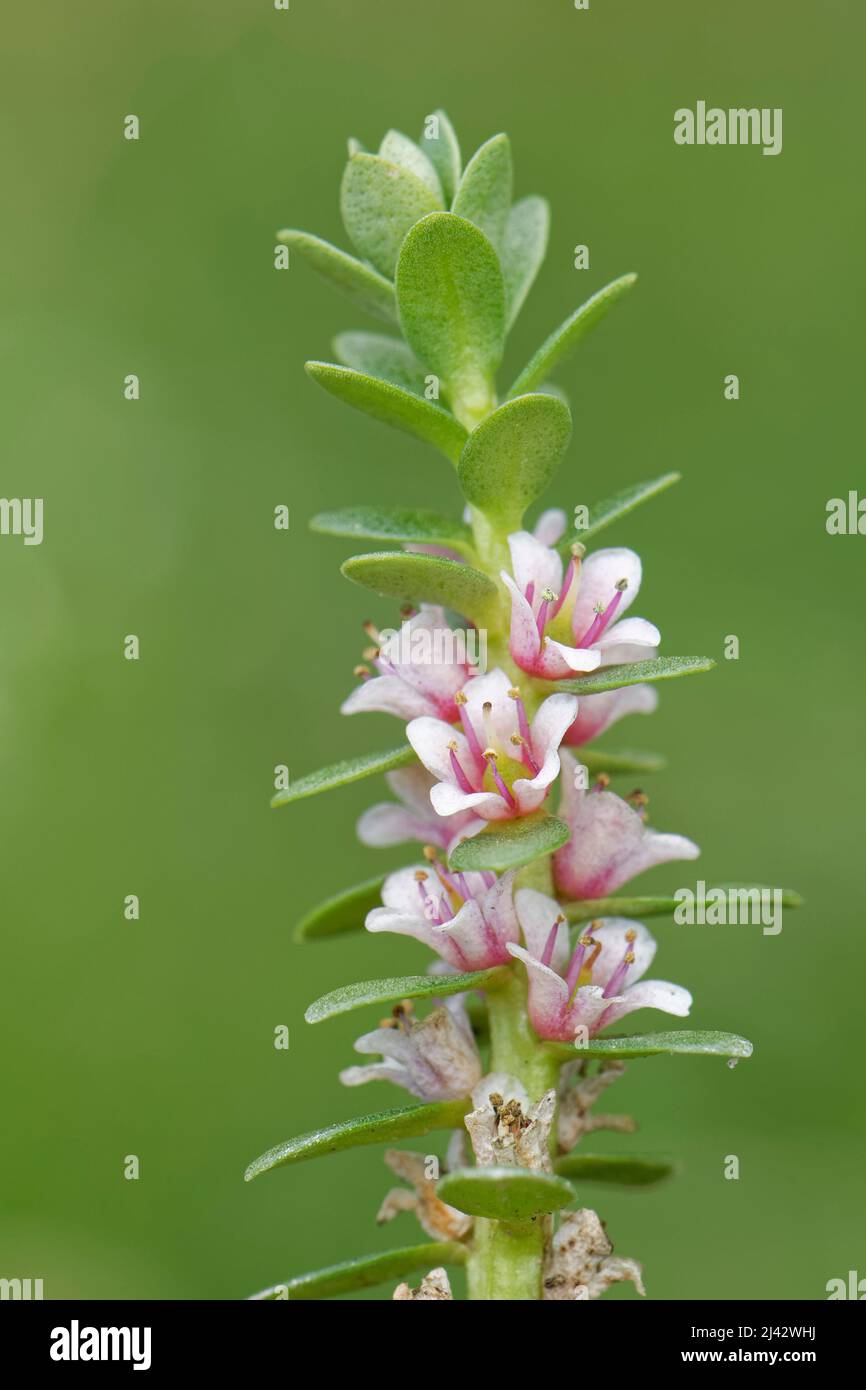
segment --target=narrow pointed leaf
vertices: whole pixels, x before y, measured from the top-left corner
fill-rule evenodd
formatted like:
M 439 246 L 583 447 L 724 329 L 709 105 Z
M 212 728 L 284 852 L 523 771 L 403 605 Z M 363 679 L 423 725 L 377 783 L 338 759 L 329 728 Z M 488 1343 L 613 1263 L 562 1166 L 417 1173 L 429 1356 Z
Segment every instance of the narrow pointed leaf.
M 470 222 L 451 213 L 435 213 L 418 222 L 407 235 L 401 251 L 395 279 L 400 317 L 407 342 L 429 371 L 436 375 L 458 418 L 471 425 L 486 414 L 494 402 L 493 377 L 501 358 L 504 339 L 504 287 L 498 258 L 489 240 Z
M 571 438 L 571 416 L 567 406 L 551 394 L 537 393 L 520 397 L 501 406 L 485 419 L 469 436 L 458 463 L 458 477 L 466 499 L 503 531 L 519 530 L 525 510 L 543 492 L 559 465 Z
M 445 204 L 441 182 L 435 167 L 425 152 L 408 137 L 396 130 L 389 130 L 382 141 L 378 152 L 380 157 L 409 170 L 426 186 L 436 199 L 439 206 L 444 208 Z
M 472 547 L 472 532 L 462 519 L 420 509 L 415 510 L 373 506 L 359 506 L 332 512 L 321 513 L 313 517 L 309 524 L 311 531 L 341 537 L 412 543 L 430 544 L 467 549 Z
M 569 840 L 569 828 L 563 821 L 542 811 L 510 821 L 496 823 L 472 838 L 463 841 L 453 849 L 449 857 L 450 866 L 459 871 L 484 871 L 503 872 L 526 864 L 540 856 L 550 854 Z
M 321 903 L 305 915 L 297 925 L 294 932 L 294 941 L 301 942 L 324 939 L 363 928 L 367 914 L 381 904 L 381 891 L 385 876 L 380 876 L 340 892 Z
M 576 1194 L 570 1183 L 559 1175 L 513 1166 L 488 1166 L 459 1169 L 445 1175 L 437 1184 L 436 1195 L 443 1201 L 468 1215 L 503 1221 L 527 1221 L 537 1216 L 558 1210 L 574 1200 Z
M 382 422 L 432 444 L 454 462 L 458 460 L 467 436 L 467 430 L 446 410 L 392 384 L 353 369 L 318 361 L 309 361 L 304 366 L 310 377 L 337 398 Z
M 425 386 L 425 370 L 403 341 L 384 335 L 361 332 L 346 332 L 338 335 L 334 341 L 335 354 L 343 366 L 387 382 L 404 390 L 423 397 Z
M 714 659 L 698 656 L 659 657 L 648 660 L 600 668 L 584 677 L 556 682 L 556 689 L 584 695 L 594 694 L 646 682 L 655 682 L 709 671 L 717 665 Z
M 552 1054 L 563 1060 L 574 1060 L 578 1058 L 603 1058 L 626 1059 L 657 1055 L 706 1055 L 722 1057 L 735 1061 L 752 1056 L 753 1046 L 749 1041 L 737 1035 L 716 1031 L 682 1030 L 627 1036 L 597 1037 L 578 1047 L 563 1043 L 551 1043 L 546 1046 Z
M 532 286 L 546 254 L 549 232 L 550 215 L 548 201 L 537 196 L 529 196 L 516 203 L 511 209 L 507 219 L 501 256 L 506 298 L 506 318 L 508 329 L 512 326 Z
M 682 901 L 674 896 L 653 896 L 609 897 L 563 903 L 562 909 L 569 921 L 577 923 L 603 917 L 621 917 L 638 918 L 673 915 Z M 721 889 L 727 893 L 732 891 L 741 892 L 760 891 L 763 885 L 726 884 L 708 887 L 705 892 L 707 897 Z M 780 904 L 782 908 L 795 909 L 803 905 L 803 898 L 793 890 L 781 889 Z
M 305 1020 L 312 1024 L 373 1004 L 379 1005 L 406 999 L 421 999 L 445 997 L 470 990 L 490 990 L 504 977 L 502 968 L 494 967 L 480 971 L 430 976 L 416 975 L 353 983 L 328 993 L 309 1006 L 305 1013 Z
M 553 332 L 537 351 L 512 386 L 508 395 L 513 397 L 536 389 L 585 335 L 592 328 L 605 316 L 608 311 L 633 285 L 637 278 L 635 274 L 627 274 L 612 282 L 594 295 L 580 307 Z
M 490 578 L 477 569 L 451 560 L 424 554 L 396 552 L 380 552 L 352 557 L 343 563 L 342 572 L 346 577 L 382 596 L 418 603 L 427 603 L 443 605 L 481 625 L 494 613 L 498 597 L 496 586 Z
M 267 1171 L 346 1149 L 424 1135 L 431 1132 L 462 1127 L 462 1119 L 472 1104 L 467 1099 L 419 1106 L 409 1106 L 375 1113 L 347 1120 L 289 1140 L 272 1148 L 251 1163 L 245 1173 L 245 1180 L 249 1181 Z
M 506 134 L 498 134 L 485 142 L 471 158 L 464 171 L 454 199 L 452 212 L 476 224 L 498 250 L 504 237 L 508 213 L 511 205 L 513 186 L 513 173 L 510 143 Z
M 576 1183 L 599 1182 L 623 1186 L 650 1186 L 666 1180 L 676 1172 L 676 1164 L 671 1160 L 664 1158 L 644 1158 L 627 1154 L 598 1155 L 578 1151 L 558 1158 L 553 1162 L 556 1173 Z
M 357 304 L 371 314 L 388 322 L 396 322 L 398 318 L 395 292 L 392 282 L 358 259 L 317 236 L 294 229 L 284 229 L 277 234 L 277 241 L 300 254 L 321 276 L 343 291 Z
M 342 760 L 296 779 L 291 780 L 289 787 L 276 793 L 271 801 L 271 806 L 275 808 L 373 775 L 409 765 L 416 756 L 410 746 L 404 746 L 383 752 L 364 754 L 354 758 Z
M 612 776 L 622 774 L 651 774 L 664 770 L 667 760 L 661 755 L 650 752 L 642 752 L 629 750 L 615 753 L 604 750 L 580 748 L 575 751 L 578 761 L 584 765 L 591 774 L 596 775 L 603 772 Z
M 442 207 L 441 199 L 415 174 L 408 169 L 372 154 L 359 152 L 351 156 L 346 167 L 341 187 L 340 205 L 345 227 L 356 250 L 385 276 L 392 278 L 403 239 L 415 222 Z
M 558 546 L 562 554 L 567 555 L 570 547 L 576 540 L 585 543 L 611 524 L 629 513 L 642 503 L 654 497 L 681 479 L 679 472 L 670 472 L 658 477 L 622 490 L 611 497 L 589 507 L 589 517 L 587 526 L 568 531 Z
M 407 1275 L 420 1271 L 426 1273 L 439 1266 L 465 1264 L 467 1257 L 466 1247 L 456 1242 L 427 1242 L 412 1246 L 360 1257 L 290 1279 L 251 1296 L 251 1301 L 287 1300 L 292 1301 L 325 1299 L 374 1287 L 385 1282 L 404 1279 Z
M 447 204 L 451 206 L 462 174 L 462 161 L 458 138 L 450 121 L 445 112 L 439 108 L 434 114 L 436 118 L 436 127 L 428 127 L 431 131 L 435 128 L 436 134 L 429 133 L 427 124 L 418 145 L 427 155 L 438 173 Z

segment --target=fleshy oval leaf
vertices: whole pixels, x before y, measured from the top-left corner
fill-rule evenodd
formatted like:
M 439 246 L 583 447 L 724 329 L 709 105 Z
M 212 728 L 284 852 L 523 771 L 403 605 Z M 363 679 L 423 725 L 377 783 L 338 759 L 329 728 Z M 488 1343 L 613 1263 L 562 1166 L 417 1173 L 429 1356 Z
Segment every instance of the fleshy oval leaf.
M 444 208 L 445 204 L 441 182 L 436 169 L 426 153 L 408 137 L 401 132 L 392 129 L 387 132 L 381 143 L 378 153 L 381 158 L 407 169 L 422 182 L 436 199 L 439 207 Z
M 499 873 L 522 866 L 543 855 L 551 854 L 569 840 L 569 827 L 562 821 L 541 810 L 529 815 L 510 821 L 495 823 L 474 837 L 462 841 L 450 852 L 449 861 L 451 867 L 459 871 L 491 871 Z
M 554 1161 L 554 1169 L 556 1173 L 574 1182 L 598 1182 L 619 1186 L 645 1187 L 661 1183 L 675 1174 L 677 1166 L 672 1160 L 665 1158 L 643 1157 L 626 1154 L 601 1155 L 577 1151 L 558 1158 Z
M 547 338 L 518 377 L 508 392 L 509 398 L 537 389 L 564 358 L 590 330 L 606 315 L 609 310 L 636 282 L 637 276 L 632 273 L 620 277 L 599 291 L 581 306 Z
M 436 545 L 466 549 L 473 547 L 471 529 L 460 519 L 421 509 L 401 509 L 368 505 L 348 508 L 333 512 L 319 513 L 309 523 L 311 531 L 340 537 Z
M 603 917 L 622 917 L 639 918 L 672 915 L 682 903 L 682 899 L 667 895 L 612 897 L 569 902 L 562 905 L 562 910 L 570 922 L 576 923 Z M 793 890 L 787 889 L 773 890 L 762 885 L 724 884 L 705 888 L 705 899 L 721 890 L 726 893 L 747 894 L 776 891 L 780 893 L 779 904 L 784 909 L 797 909 L 803 905 L 803 898 Z
M 437 604 L 453 610 L 480 625 L 495 612 L 498 596 L 496 585 L 487 575 L 471 566 L 447 559 L 423 554 L 391 551 L 355 556 L 346 560 L 340 568 L 346 577 L 382 596 L 417 603 Z
M 289 787 L 276 793 L 269 804 L 274 808 L 354 782 L 375 774 L 387 772 L 411 764 L 417 757 L 407 744 L 396 749 L 362 755 L 340 761 L 290 781 Z
M 350 1119 L 291 1139 L 273 1147 L 250 1164 L 244 1174 L 246 1182 L 267 1171 L 346 1149 L 397 1140 L 460 1127 L 471 1103 L 463 1099 L 418 1106 L 410 1106 L 378 1112 Z
M 327 1299 L 369 1288 L 404 1277 L 412 1273 L 445 1265 L 463 1265 L 467 1257 L 466 1247 L 456 1242 L 426 1242 L 417 1245 L 356 1258 L 293 1278 L 250 1296 L 250 1301 L 297 1301 Z
M 277 241 L 300 254 L 319 274 L 346 294 L 362 308 L 376 317 L 392 323 L 399 321 L 393 283 L 368 265 L 315 235 L 294 229 L 284 229 L 277 233 Z
M 502 357 L 505 315 L 503 278 L 495 249 L 480 230 L 469 221 L 450 213 L 434 213 L 414 225 L 403 243 L 395 277 L 400 318 L 407 341 L 429 372 L 437 376 L 457 418 L 471 427 L 491 409 L 494 402 L 493 377 Z
M 380 875 L 375 878 L 341 891 L 319 904 L 304 915 L 295 927 L 294 940 L 299 943 L 325 939 L 363 928 L 367 914 L 381 904 L 381 890 L 386 876 Z
M 425 152 L 438 173 L 441 185 L 448 205 L 452 203 L 462 172 L 462 161 L 459 143 L 456 133 L 446 113 L 439 108 L 433 115 L 434 120 L 427 119 L 424 131 L 418 143 L 420 148 Z
M 575 751 L 579 762 L 584 765 L 591 774 L 605 773 L 611 776 L 630 774 L 651 774 L 663 771 L 667 764 L 664 756 L 656 753 L 631 750 L 616 752 L 582 747 Z
M 304 364 L 308 375 L 332 395 L 378 420 L 435 446 L 453 462 L 457 462 L 467 437 L 467 430 L 446 410 L 390 383 L 352 369 L 324 362 L 311 361 Z
M 453 212 L 475 224 L 485 235 L 495 248 L 499 249 L 503 242 L 513 191 L 513 169 L 510 142 L 506 134 L 500 133 L 486 141 L 475 153 L 467 164 L 454 197 Z
M 532 286 L 546 254 L 549 234 L 550 214 L 547 200 L 532 194 L 513 205 L 508 215 L 500 257 L 505 287 L 507 329 L 511 328 Z
M 341 185 L 340 205 L 345 228 L 356 250 L 384 276 L 393 277 L 401 245 L 406 234 L 415 222 L 442 207 L 441 199 L 411 170 L 372 154 L 357 151 L 348 161 Z
M 571 1184 L 561 1176 L 515 1166 L 486 1166 L 482 1167 L 457 1169 L 441 1178 L 436 1189 L 436 1195 L 449 1205 L 469 1215 L 508 1222 L 523 1222 L 560 1209 L 574 1200 L 575 1194 Z
M 387 382 L 404 390 L 423 397 L 425 385 L 424 369 L 404 341 L 386 335 L 362 332 L 345 332 L 337 335 L 333 344 L 336 357 L 343 366 Z
M 556 683 L 556 689 L 583 695 L 588 695 L 617 689 L 645 682 L 656 682 L 709 671 L 717 665 L 713 658 L 698 656 L 674 656 L 670 657 L 658 657 L 648 660 L 600 668 L 584 677 L 564 680 Z
M 526 510 L 544 491 L 557 469 L 568 445 L 572 428 L 570 411 L 562 401 L 550 394 L 537 393 L 519 397 L 502 405 L 486 418 L 469 436 L 458 464 L 458 477 L 464 494 L 471 505 L 486 516 L 501 532 L 518 530 Z
M 577 1046 L 561 1043 L 548 1043 L 547 1048 L 555 1056 L 563 1060 L 573 1060 L 581 1058 L 602 1058 L 627 1059 L 658 1055 L 710 1055 L 736 1061 L 750 1057 L 754 1046 L 746 1039 L 734 1034 L 711 1030 L 678 1030 L 627 1036 L 597 1037 Z
M 501 967 L 494 967 L 487 970 L 430 976 L 417 975 L 358 982 L 334 990 L 312 1003 L 305 1012 L 306 1023 L 314 1024 L 369 1005 L 379 1005 L 407 999 L 415 1000 L 445 997 L 470 990 L 488 990 L 494 988 L 504 975 Z
M 560 551 L 565 555 L 576 540 L 584 544 L 608 526 L 629 513 L 645 501 L 649 500 L 680 480 L 682 475 L 677 472 L 670 472 L 658 477 L 624 489 L 609 498 L 594 504 L 589 508 L 588 522 L 586 526 L 568 530 L 559 544 Z

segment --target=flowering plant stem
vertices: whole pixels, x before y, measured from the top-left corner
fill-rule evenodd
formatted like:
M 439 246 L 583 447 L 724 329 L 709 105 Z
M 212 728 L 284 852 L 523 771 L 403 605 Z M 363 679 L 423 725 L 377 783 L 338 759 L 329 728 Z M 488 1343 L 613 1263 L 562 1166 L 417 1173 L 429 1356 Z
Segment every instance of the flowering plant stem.
M 549 1218 L 538 1217 L 531 1221 L 510 1223 L 480 1219 L 476 1221 L 467 1267 L 469 1300 L 541 1300 L 542 1268 Z M 487 994 L 487 1010 L 490 1033 L 490 1072 L 511 1074 L 522 1082 L 531 1101 L 536 1103 L 551 1088 L 556 1086 L 559 1064 L 535 1035 L 528 1020 L 525 982 L 512 967 L 500 986 Z
M 379 1222 L 412 1212 L 431 1241 L 341 1263 L 266 1290 L 260 1297 L 308 1298 L 348 1292 L 422 1271 L 420 1287 L 399 1283 L 394 1300 L 451 1299 L 447 1266 L 466 1266 L 471 1301 L 592 1300 L 623 1279 L 644 1293 L 641 1267 L 614 1251 L 596 1211 L 578 1204 L 572 1178 L 639 1183 L 670 1168 L 631 1157 L 574 1153 L 587 1132 L 634 1129 L 630 1116 L 589 1114 L 629 1058 L 665 1054 L 747 1057 L 752 1045 L 732 1033 L 691 1031 L 610 1036 L 607 1030 L 638 1008 L 684 1017 L 693 1003 L 688 989 L 663 979 L 645 979 L 657 945 L 638 915 L 671 915 L 674 898 L 617 897 L 624 883 L 655 865 L 698 856 L 692 840 L 648 826 L 646 793 L 616 794 L 610 776 L 659 771 L 659 755 L 585 748 L 615 721 L 656 708 L 655 683 L 711 669 L 708 657 L 658 656 L 662 635 L 650 620 L 626 614 L 641 588 L 641 557 L 623 546 L 587 551 L 587 541 L 677 480 L 670 472 L 574 510 L 573 533 L 565 509 L 551 508 L 526 529 L 525 515 L 545 493 L 568 449 L 573 423 L 566 397 L 549 379 L 572 349 L 636 282 L 626 274 L 594 294 L 546 338 L 504 396 L 495 387 L 506 339 L 546 253 L 549 211 L 542 197 L 512 198 L 511 145 L 501 133 L 484 143 L 465 167 L 454 129 L 442 111 L 429 116 L 419 142 L 389 130 L 375 154 L 352 139 L 341 191 L 341 213 L 356 256 L 296 229 L 279 233 L 278 241 L 402 336 L 351 330 L 336 337 L 334 363 L 308 361 L 309 377 L 342 402 L 437 448 L 455 471 L 465 504 L 459 514 L 375 504 L 322 513 L 310 523 L 318 533 L 376 541 L 378 549 L 343 561 L 344 576 L 404 608 L 399 632 L 365 621 L 366 645 L 342 713 L 386 712 L 402 721 L 398 748 L 347 759 L 291 782 L 279 766 L 275 807 L 384 771 L 396 801 L 368 807 L 357 826 L 360 839 L 371 848 L 420 843 L 414 864 L 338 893 L 305 918 L 299 938 L 311 941 L 358 929 L 412 936 L 440 957 L 425 975 L 367 979 L 333 989 L 306 1010 L 311 1025 L 353 1009 L 388 1004 L 393 1012 L 354 1043 L 365 1061 L 340 1073 L 345 1086 L 384 1081 L 401 1087 L 422 1104 L 378 1111 L 275 1145 L 248 1167 L 246 1177 L 344 1148 L 450 1133 L 443 1173 L 437 1155 L 389 1147 L 384 1160 L 403 1185 L 385 1194 Z M 470 1011 L 481 994 L 486 1027 Z

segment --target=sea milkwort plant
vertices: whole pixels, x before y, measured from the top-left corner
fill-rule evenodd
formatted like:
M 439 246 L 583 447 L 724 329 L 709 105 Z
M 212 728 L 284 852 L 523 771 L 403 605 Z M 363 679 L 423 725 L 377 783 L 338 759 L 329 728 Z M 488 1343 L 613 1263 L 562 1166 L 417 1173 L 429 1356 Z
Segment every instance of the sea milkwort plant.
M 382 626 L 365 623 L 365 646 L 342 712 L 387 711 L 402 725 L 393 746 L 304 775 L 274 797 L 277 807 L 384 772 L 391 795 L 363 813 L 357 833 L 370 848 L 413 843 L 404 868 L 344 890 L 306 916 L 296 935 L 307 943 L 358 930 L 415 937 L 428 958 L 426 973 L 345 984 L 310 1005 L 305 1018 L 315 1025 L 352 1010 L 365 1012 L 355 1062 L 340 1074 L 347 1087 L 383 1079 L 404 1093 L 398 1105 L 280 1143 L 249 1165 L 246 1178 L 343 1149 L 444 1133 L 444 1157 L 388 1146 L 383 1159 L 398 1185 L 384 1191 L 378 1221 L 412 1217 L 427 1238 L 287 1280 L 255 1297 L 317 1300 L 384 1284 L 395 1300 L 450 1300 L 452 1272 L 462 1266 L 470 1300 L 592 1300 L 623 1279 L 644 1293 L 642 1266 L 615 1251 L 591 1195 L 595 1182 L 649 1185 L 672 1173 L 669 1161 L 587 1150 L 581 1141 L 598 1130 L 633 1131 L 633 1120 L 593 1109 L 630 1060 L 679 1053 L 737 1060 L 751 1055 L 751 1043 L 733 1033 L 684 1029 L 628 1032 L 634 1010 L 655 1010 L 680 1021 L 692 1010 L 688 988 L 654 976 L 655 939 L 643 919 L 673 915 L 674 897 L 620 895 L 632 879 L 650 867 L 699 855 L 691 838 L 649 826 L 645 793 L 613 790 L 612 779 L 642 777 L 663 766 L 656 754 L 596 750 L 591 742 L 621 718 L 655 709 L 657 683 L 712 668 L 705 657 L 661 655 L 663 636 L 639 610 L 641 559 L 627 547 L 598 545 L 600 534 L 678 480 L 672 472 L 628 488 L 585 510 L 579 531 L 556 509 L 526 520 L 564 458 L 573 428 L 569 405 L 554 379 L 571 351 L 636 283 L 630 273 L 602 288 L 553 330 L 507 389 L 496 383 L 504 345 L 545 255 L 549 213 L 538 195 L 513 200 L 511 151 L 503 133 L 487 140 L 465 165 L 452 124 L 441 110 L 427 119 L 419 141 L 389 130 L 375 153 L 351 140 L 340 201 L 351 252 L 303 231 L 283 230 L 278 239 L 390 331 L 347 330 L 334 341 L 335 362 L 308 361 L 307 374 L 339 401 L 424 441 L 442 457 L 429 468 L 431 509 L 414 510 L 375 503 L 315 516 L 312 530 L 377 547 L 343 561 L 344 576 L 385 601 Z M 465 505 L 451 516 L 433 508 L 454 469 Z

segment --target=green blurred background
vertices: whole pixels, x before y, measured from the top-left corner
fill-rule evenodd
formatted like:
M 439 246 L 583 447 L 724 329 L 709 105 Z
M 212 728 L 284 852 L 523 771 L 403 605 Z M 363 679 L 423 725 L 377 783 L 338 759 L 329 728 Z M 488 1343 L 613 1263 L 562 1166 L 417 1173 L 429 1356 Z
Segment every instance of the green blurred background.
M 44 1277 L 46 1297 L 234 1298 L 318 1264 L 415 1240 L 411 1217 L 378 1231 L 373 1216 L 390 1179 L 375 1148 L 242 1182 L 246 1162 L 289 1134 L 403 1099 L 384 1084 L 347 1092 L 335 1079 L 366 1016 L 306 1028 L 305 1004 L 338 983 L 424 967 L 422 947 L 382 936 L 295 947 L 291 927 L 317 899 L 408 857 L 362 850 L 353 823 L 383 787 L 370 782 L 275 813 L 268 809 L 275 763 L 301 773 L 338 756 L 394 744 L 397 726 L 382 715 L 343 722 L 336 713 L 363 641 L 359 621 L 394 614 L 338 577 L 346 545 L 305 532 L 315 510 L 370 500 L 457 507 L 456 480 L 433 452 L 337 405 L 305 380 L 304 357 L 327 357 L 335 330 L 371 326 L 303 266 L 273 270 L 274 229 L 295 224 L 343 242 L 336 203 L 347 134 L 373 145 L 390 124 L 417 135 L 425 114 L 444 104 L 468 153 L 501 127 L 513 137 L 519 194 L 544 192 L 554 209 L 549 261 L 510 341 L 507 375 L 578 302 L 621 271 L 639 270 L 640 286 L 559 375 L 575 406 L 576 436 L 551 500 L 572 507 L 673 467 L 685 481 L 607 535 L 643 553 L 641 611 L 662 625 L 665 651 L 722 654 L 725 635 L 739 635 L 742 656 L 700 679 L 665 686 L 656 719 L 621 723 L 605 743 L 665 750 L 671 769 L 648 784 L 653 824 L 692 835 L 705 849 L 694 876 L 798 886 L 809 902 L 774 939 L 751 927 L 682 927 L 660 920 L 658 972 L 693 989 L 693 1025 L 738 1030 L 755 1040 L 755 1058 L 733 1071 L 710 1059 L 636 1061 L 608 1107 L 637 1114 L 641 1132 L 592 1146 L 680 1154 L 683 1176 L 657 1193 L 590 1192 L 620 1252 L 642 1259 L 651 1297 L 823 1298 L 826 1280 L 866 1266 L 862 1216 L 862 538 L 825 534 L 825 501 L 861 484 L 862 330 L 851 299 L 862 272 L 863 183 L 857 169 L 863 15 L 850 3 L 602 4 L 580 14 L 568 0 L 349 4 L 296 0 L 281 14 L 266 0 L 86 0 L 73 8 L 51 0 L 6 16 L 2 92 L 5 122 L 4 495 L 45 497 L 45 544 L 0 539 L 4 619 L 0 661 L 4 914 L 1 1276 Z M 784 152 L 675 147 L 672 111 L 696 103 L 784 107 Z M 640 879 L 641 891 L 695 881 L 675 864 Z M 125 634 L 141 637 L 140 662 L 121 659 Z M 141 401 L 123 400 L 123 377 L 141 375 Z M 574 244 L 590 245 L 591 270 L 572 269 Z M 727 372 L 741 376 L 740 402 L 722 399 Z M 121 139 L 127 113 L 141 117 L 140 142 Z M 123 920 L 127 893 L 141 895 L 141 921 Z M 276 504 L 290 505 L 291 531 L 272 529 Z M 140 1156 L 141 1180 L 123 1180 L 124 1155 Z M 291 1028 L 289 1053 L 273 1050 L 275 1025 Z M 727 1154 L 740 1157 L 740 1181 L 722 1177 Z

